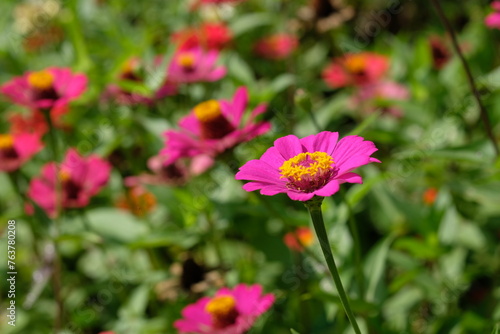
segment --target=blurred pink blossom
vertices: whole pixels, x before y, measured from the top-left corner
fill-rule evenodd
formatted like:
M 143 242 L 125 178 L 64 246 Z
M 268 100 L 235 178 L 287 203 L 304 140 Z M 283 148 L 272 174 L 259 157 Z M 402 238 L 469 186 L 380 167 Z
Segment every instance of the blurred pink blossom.
M 205 51 L 199 47 L 194 49 L 184 50 L 178 50 L 171 61 L 168 70 L 169 79 L 177 83 L 210 82 L 219 80 L 226 75 L 226 68 L 223 66 L 217 66 L 216 62 L 219 56 L 219 52 L 215 50 L 211 50 Z
M 14 78 L 0 87 L 0 92 L 6 96 L 14 103 L 25 106 L 31 109 L 49 109 L 66 105 L 68 102 L 77 98 L 86 90 L 87 84 L 87 77 L 83 74 L 73 74 L 69 68 L 64 68 L 52 67 L 41 71 L 35 72 L 27 72 L 22 76 Z
M 0 171 L 11 172 L 18 169 L 34 155 L 42 149 L 43 145 L 40 140 L 40 136 L 37 134 L 19 133 L 21 134 L 0 134 Z
M 96 195 L 107 182 L 110 176 L 111 166 L 108 162 L 94 155 L 84 158 L 79 155 L 74 149 L 69 149 L 62 164 L 58 165 L 54 162 L 50 162 L 43 167 L 41 175 L 37 178 L 32 179 L 29 187 L 28 196 L 38 205 L 45 210 L 50 217 L 56 217 L 59 213 L 57 210 L 57 196 L 58 183 L 60 183 L 61 194 L 60 195 L 60 202 L 61 208 L 80 208 L 88 205 L 92 196 Z
M 193 158 L 190 170 L 197 174 L 203 172 L 213 164 L 216 156 L 240 143 L 248 141 L 270 130 L 270 122 L 254 122 L 255 118 L 266 110 L 266 105 L 262 104 L 258 106 L 250 113 L 249 117 L 243 117 L 248 105 L 248 92 L 246 87 L 239 87 L 231 101 L 223 100 L 210 100 L 202 103 L 195 107 L 189 115 L 179 121 L 180 130 L 169 130 L 164 133 L 166 139 L 165 148 L 159 153 L 168 157 L 166 164 L 170 164 L 181 158 Z

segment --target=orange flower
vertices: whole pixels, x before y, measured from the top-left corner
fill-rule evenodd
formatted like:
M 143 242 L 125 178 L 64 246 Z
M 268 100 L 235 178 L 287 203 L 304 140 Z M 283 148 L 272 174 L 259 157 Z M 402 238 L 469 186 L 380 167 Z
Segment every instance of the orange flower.
M 286 233 L 283 239 L 285 244 L 292 250 L 299 252 L 303 251 L 304 247 L 310 246 L 313 242 L 313 234 L 310 228 L 306 227 L 299 227 L 293 232 Z
M 433 205 L 436 199 L 438 194 L 438 190 L 435 188 L 428 188 L 424 193 L 422 197 L 425 204 L 431 206 L 429 205 Z

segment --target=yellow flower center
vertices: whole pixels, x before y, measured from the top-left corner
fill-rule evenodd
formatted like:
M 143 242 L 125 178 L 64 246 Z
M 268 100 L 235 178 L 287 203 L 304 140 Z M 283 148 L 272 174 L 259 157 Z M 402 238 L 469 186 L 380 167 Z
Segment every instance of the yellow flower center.
M 35 72 L 29 74 L 27 79 L 30 86 L 37 89 L 42 90 L 48 90 L 52 87 L 54 80 L 54 76 L 49 71 L 45 70 L 41 71 Z
M 364 56 L 360 55 L 352 55 L 348 57 L 347 57 L 345 61 L 345 66 L 350 72 L 354 73 L 358 73 L 363 72 L 366 67 L 366 59 Z
M 0 149 L 8 149 L 13 147 L 14 141 L 13 136 L 8 134 L 0 134 Z
M 219 296 L 215 297 L 206 305 L 205 310 L 212 316 L 213 326 L 216 328 L 224 328 L 234 324 L 238 315 L 238 312 L 235 307 L 236 303 L 235 299 L 231 296 Z
M 194 57 L 191 53 L 185 53 L 180 55 L 179 56 L 177 60 L 177 61 L 180 66 L 186 68 L 192 68 L 195 62 L 195 58 Z
M 65 170 L 60 170 L 58 174 L 60 182 L 66 182 L 70 180 L 71 179 L 71 175 L 69 171 Z
M 216 119 L 220 116 L 221 116 L 221 110 L 219 102 L 216 100 L 210 100 L 201 103 L 197 105 L 194 109 L 194 113 L 197 119 L 201 122 L 209 122 Z
M 288 178 L 293 181 L 302 181 L 303 178 L 313 178 L 318 175 L 328 171 L 332 169 L 333 159 L 331 156 L 324 152 L 304 152 L 306 153 L 301 153 L 294 157 L 284 162 L 279 169 L 281 172 L 281 178 Z

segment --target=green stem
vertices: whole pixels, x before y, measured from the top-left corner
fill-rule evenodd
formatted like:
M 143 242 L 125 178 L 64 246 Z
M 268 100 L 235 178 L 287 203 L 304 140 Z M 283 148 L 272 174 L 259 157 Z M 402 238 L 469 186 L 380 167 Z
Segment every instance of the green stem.
M 49 143 L 52 155 L 53 162 L 54 161 L 58 161 L 59 157 L 59 152 L 56 138 L 54 125 L 52 121 L 50 113 L 50 109 L 43 109 L 42 112 L 49 128 L 49 134 L 48 132 L 49 139 Z
M 350 306 L 349 300 L 342 284 L 337 267 L 334 260 L 323 219 L 321 208 L 321 204 L 324 198 L 322 197 L 316 197 L 304 203 L 309 211 L 319 242 L 329 269 L 331 273 L 341 301 L 343 308 L 356 334 L 361 334 L 360 330 Z
M 361 250 L 361 245 L 358 228 L 352 209 L 348 201 L 344 191 L 341 188 L 341 193 L 344 199 L 348 212 L 348 218 L 350 229 L 351 234 L 353 238 L 354 244 L 354 255 L 356 274 L 359 287 L 360 296 L 363 300 L 365 293 L 365 283 L 362 263 Z
M 468 83 L 479 108 L 480 113 L 480 117 L 483 123 L 486 133 L 492 144 L 497 158 L 500 155 L 500 150 L 496 140 L 488 113 L 481 99 L 481 95 L 478 89 L 469 66 L 463 54 L 459 45 L 453 28 L 445 14 L 438 0 L 430 0 L 433 5 L 434 6 L 439 17 L 450 36 L 453 47 L 459 58 L 465 71 Z
M 54 326 L 54 333 L 57 334 L 61 329 L 63 325 L 64 313 L 64 304 L 61 291 L 62 289 L 62 277 L 60 253 L 57 240 L 60 234 L 59 217 L 61 213 L 62 201 L 62 186 L 58 176 L 59 168 L 57 168 L 56 171 L 55 183 L 56 191 L 56 216 L 53 220 L 53 229 L 51 238 L 53 242 L 55 251 L 53 263 L 53 283 L 54 295 L 57 307 L 57 311 Z M 50 109 L 41 110 L 49 127 L 49 139 L 53 161 L 57 164 L 59 160 L 59 151 L 55 134 L 55 130 L 50 113 Z
M 73 0 L 68 3 L 69 14 L 67 19 L 65 23 L 70 37 L 74 47 L 77 60 L 77 64 L 74 66 L 78 69 L 84 71 L 88 70 L 92 65 L 85 42 L 85 40 L 82 32 L 81 25 L 78 14 L 77 1 Z

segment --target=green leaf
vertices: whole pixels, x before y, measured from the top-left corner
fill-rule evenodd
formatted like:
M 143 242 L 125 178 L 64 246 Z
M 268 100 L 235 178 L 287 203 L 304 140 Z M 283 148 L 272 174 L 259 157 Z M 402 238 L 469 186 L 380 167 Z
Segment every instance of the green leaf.
M 250 14 L 244 15 L 238 17 L 236 21 L 233 22 L 230 26 L 230 30 L 232 31 L 235 38 L 244 33 L 254 29 L 261 26 L 270 25 L 273 23 L 273 15 L 269 13 L 254 13 Z
M 394 235 L 389 235 L 376 246 L 374 248 L 368 255 L 366 259 L 365 266 L 365 276 L 368 277 L 367 288 L 365 297 L 367 301 L 376 302 L 376 293 L 382 284 L 383 285 L 385 282 L 385 271 L 387 260 L 388 255 L 390 247 L 395 237 Z
M 89 211 L 87 215 L 89 223 L 93 231 L 102 236 L 123 242 L 130 242 L 136 240 L 147 233 L 148 229 L 144 222 L 139 221 L 132 215 L 117 209 L 107 208 L 102 208 Z
M 243 84 L 249 86 L 253 86 L 255 82 L 255 78 L 253 72 L 250 67 L 240 56 L 235 53 L 231 53 L 227 60 L 227 65 L 229 74 L 239 83 L 237 84 Z

